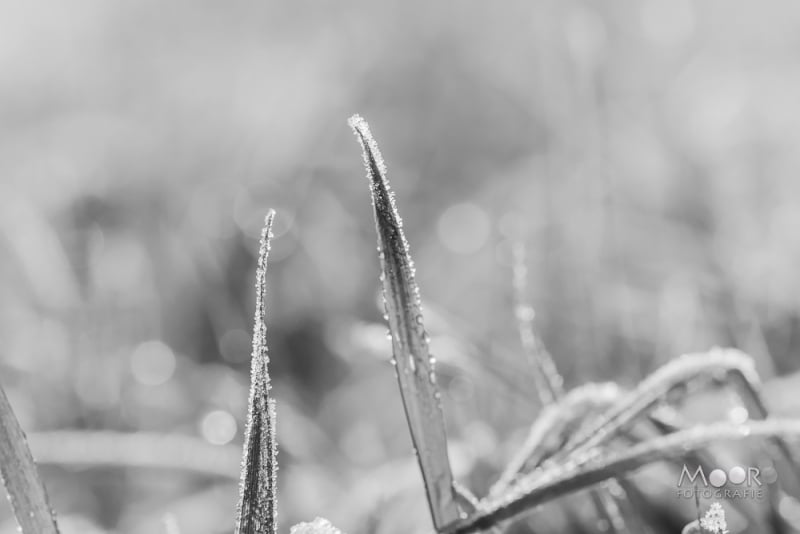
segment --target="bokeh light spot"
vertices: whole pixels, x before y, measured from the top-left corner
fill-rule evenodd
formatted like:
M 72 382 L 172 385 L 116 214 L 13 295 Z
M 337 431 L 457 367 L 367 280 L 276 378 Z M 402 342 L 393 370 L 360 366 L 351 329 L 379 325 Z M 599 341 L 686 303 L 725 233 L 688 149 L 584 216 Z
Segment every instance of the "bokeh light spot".
M 740 424 L 747 422 L 749 415 L 748 410 L 743 406 L 735 406 L 729 410 L 729 418 L 733 423 Z
M 743 467 L 739 466 L 734 466 L 729 470 L 728 477 L 731 483 L 736 484 L 741 484 L 745 481 L 746 477 L 746 473 Z
M 229 443 L 236 436 L 237 428 L 237 424 L 235 419 L 229 412 L 222 410 L 215 410 L 206 414 L 202 419 L 200 425 L 200 430 L 204 439 L 210 443 L 216 445 L 223 445 Z
M 140 344 L 131 355 L 131 371 L 135 379 L 142 384 L 149 386 L 155 386 L 160 385 L 166 382 L 172 377 L 176 367 L 176 361 L 174 353 L 167 345 L 160 341 L 156 340 L 151 340 Z
M 464 203 L 451 206 L 439 217 L 437 229 L 439 238 L 444 245 L 453 252 L 460 254 L 469 254 L 474 253 L 481 249 L 487 241 L 490 233 L 490 221 L 485 211 L 477 205 L 469 203 Z
M 721 487 L 725 484 L 727 480 L 727 476 L 725 472 L 721 469 L 713 469 L 709 475 L 709 481 L 711 485 L 717 488 Z

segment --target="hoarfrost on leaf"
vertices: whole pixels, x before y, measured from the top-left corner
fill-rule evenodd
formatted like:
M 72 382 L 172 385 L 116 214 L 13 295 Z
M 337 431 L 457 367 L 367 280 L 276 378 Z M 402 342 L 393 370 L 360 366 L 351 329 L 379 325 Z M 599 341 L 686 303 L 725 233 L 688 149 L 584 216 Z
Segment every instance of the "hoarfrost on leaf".
M 256 308 L 254 322 L 251 369 L 251 378 L 240 485 L 240 492 L 237 510 L 236 534 L 273 534 L 276 530 L 276 489 L 277 453 L 275 437 L 275 411 L 274 400 L 269 397 L 270 383 L 268 371 L 269 359 L 266 338 L 265 302 L 267 261 L 270 248 L 271 229 L 275 211 L 269 211 L 261 237 L 256 278 Z
M 297 524 L 291 527 L 290 534 L 343 534 L 340 530 L 336 528 L 326 519 L 318 517 L 311 522 L 305 522 Z
M 713 534 L 727 534 L 728 532 L 725 512 L 722 506 L 719 502 L 713 502 L 702 518 L 700 520 L 700 525 L 702 529 Z

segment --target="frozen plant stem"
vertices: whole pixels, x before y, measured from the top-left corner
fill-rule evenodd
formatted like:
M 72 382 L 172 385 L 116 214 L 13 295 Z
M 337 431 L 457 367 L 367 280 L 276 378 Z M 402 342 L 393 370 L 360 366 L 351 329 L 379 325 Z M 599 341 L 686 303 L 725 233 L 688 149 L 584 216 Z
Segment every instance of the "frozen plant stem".
M 267 216 L 261 236 L 256 279 L 256 306 L 252 347 L 251 380 L 240 485 L 240 495 L 237 511 L 236 534 L 274 534 L 276 530 L 276 473 L 277 469 L 275 431 L 275 411 L 274 400 L 269 397 L 270 383 L 268 368 L 269 359 L 266 338 L 265 305 L 265 289 L 267 261 L 270 248 L 271 228 L 275 213 L 271 210 Z
M 0 387 L 0 475 L 7 492 L 10 503 L 22 533 L 27 534 L 58 534 L 58 528 L 50 506 L 45 488 L 39 477 L 34 460 L 26 442 L 25 434 L 21 428 L 2 387 Z
M 460 517 L 453 488 L 453 480 L 448 457 L 444 420 L 434 370 L 434 360 L 429 354 L 427 335 L 424 328 L 419 291 L 414 278 L 414 268 L 403 232 L 402 225 L 386 176 L 386 169 L 377 145 L 365 120 L 356 114 L 348 121 L 361 145 L 371 190 L 379 247 L 385 308 L 391 335 L 395 366 L 405 412 L 426 490 L 434 525 L 437 531 Z

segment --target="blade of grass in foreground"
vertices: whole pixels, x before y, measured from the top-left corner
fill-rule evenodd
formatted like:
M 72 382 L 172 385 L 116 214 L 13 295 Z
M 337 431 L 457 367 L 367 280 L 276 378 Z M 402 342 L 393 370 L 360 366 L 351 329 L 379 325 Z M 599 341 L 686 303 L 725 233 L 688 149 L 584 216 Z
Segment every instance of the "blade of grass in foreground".
M 776 436 L 796 438 L 800 437 L 800 420 L 775 420 L 755 421 L 740 425 L 728 423 L 717 423 L 678 432 L 662 437 L 655 438 L 631 447 L 623 452 L 606 456 L 589 454 L 582 460 L 527 475 L 502 495 L 483 502 L 479 512 L 448 527 L 445 532 L 449 534 L 465 534 L 482 531 L 503 521 L 512 518 L 554 499 L 614 477 L 620 477 L 654 461 L 681 456 L 706 447 L 714 441 L 730 441 L 750 438 L 755 439 Z
M 414 278 L 414 268 L 403 232 L 402 225 L 386 176 L 386 169 L 378 148 L 365 120 L 355 114 L 349 121 L 363 149 L 364 160 L 370 182 L 380 255 L 385 306 L 391 334 L 395 366 L 406 415 L 426 490 L 434 525 L 438 531 L 460 516 L 453 492 L 453 480 L 448 457 L 444 422 L 434 370 L 434 360 L 429 354 L 427 338 L 423 323 L 419 291 Z
M 269 360 L 266 339 L 265 306 L 265 289 L 267 262 L 270 247 L 271 229 L 274 213 L 272 209 L 267 216 L 261 236 L 256 279 L 256 301 L 251 368 L 251 381 L 240 486 L 240 497 L 237 511 L 236 534 L 274 534 L 276 530 L 276 473 L 277 469 L 275 433 L 275 411 L 274 400 L 269 398 L 270 382 L 268 371 Z
M 58 528 L 50 506 L 45 488 L 39 477 L 34 460 L 26 442 L 25 435 L 1 386 L 0 388 L 0 475 L 8 494 L 9 500 L 23 534 L 58 534 Z

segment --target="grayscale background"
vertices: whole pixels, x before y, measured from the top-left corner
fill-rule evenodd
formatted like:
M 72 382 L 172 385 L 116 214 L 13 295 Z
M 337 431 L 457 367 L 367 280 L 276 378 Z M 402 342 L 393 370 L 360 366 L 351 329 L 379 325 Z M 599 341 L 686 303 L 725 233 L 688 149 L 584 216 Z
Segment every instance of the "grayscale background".
M 283 527 L 322 515 L 350 534 L 367 531 L 371 511 L 397 518 L 427 514 L 393 372 L 379 300 L 375 231 L 360 150 L 345 120 L 356 111 L 368 120 L 386 159 L 414 258 L 439 371 L 455 470 L 482 493 L 539 410 L 513 323 L 510 241 L 523 238 L 528 245 L 530 294 L 545 341 L 570 387 L 591 380 L 612 380 L 629 387 L 671 357 L 720 344 L 752 353 L 765 380 L 800 369 L 800 5 L 793 2 L 661 0 L 479 2 L 217 2 L 0 1 L 0 5 L 0 379 L 30 438 L 65 533 L 163 533 L 165 519 L 188 534 L 214 534 L 232 531 L 247 392 L 258 232 L 269 207 L 278 210 L 268 277 L 268 335 L 278 412 L 280 520 Z M 14 532 L 15 523 L 3 499 L 0 532 Z M 158 442 L 161 434 L 187 439 L 177 449 Z M 134 434 L 140 441 L 115 444 L 113 431 Z

